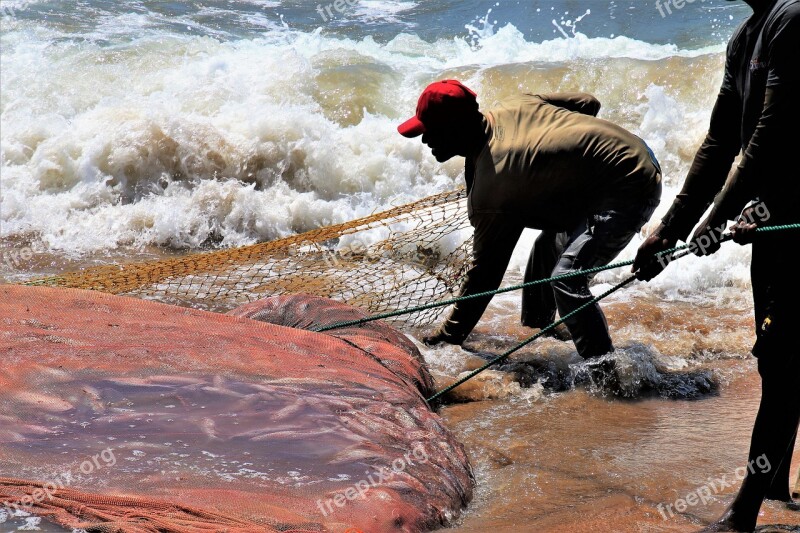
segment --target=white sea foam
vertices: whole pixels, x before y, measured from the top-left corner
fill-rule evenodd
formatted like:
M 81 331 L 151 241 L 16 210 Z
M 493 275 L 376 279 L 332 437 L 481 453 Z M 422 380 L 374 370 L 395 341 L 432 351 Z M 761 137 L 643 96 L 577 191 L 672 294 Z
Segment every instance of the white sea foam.
M 386 0 L 361 0 L 356 5 L 354 10 L 359 19 L 365 22 L 375 22 L 377 21 L 398 23 L 402 20 L 397 16 L 402 13 L 410 11 L 419 5 L 417 2 L 408 1 Z M 414 23 L 407 23 L 407 27 L 413 27 Z
M 638 133 L 652 146 L 665 168 L 666 189 L 660 215 L 676 192 L 706 126 L 718 79 L 716 72 L 689 82 L 682 68 L 721 64 L 721 49 L 682 51 L 671 45 L 653 45 L 624 37 L 590 39 L 582 35 L 530 43 L 512 24 L 482 32 L 479 39 L 443 39 L 429 43 L 407 32 L 382 45 L 369 37 L 358 40 L 280 28 L 257 39 L 228 41 L 166 33 L 153 26 L 152 15 L 126 14 L 100 25 L 91 39 L 71 41 L 58 32 L 11 20 L 2 38 L 2 237 L 23 236 L 38 238 L 57 253 L 77 255 L 152 244 L 190 250 L 210 241 L 230 247 L 275 238 L 353 218 L 459 186 L 462 162 L 436 163 L 421 143 L 396 135 L 396 123 L 412 114 L 420 89 L 437 78 L 458 76 L 478 90 L 486 104 L 516 88 L 580 88 L 597 93 L 604 102 L 603 115 Z M 686 261 L 688 273 L 676 272 L 657 283 L 665 290 L 742 280 L 747 254 L 737 249 L 708 260 Z M 132 26 L 142 27 L 142 38 L 109 46 L 101 42 Z M 364 2 L 361 7 L 397 13 L 413 7 L 410 2 Z M 534 233 L 528 232 L 511 266 L 521 270 Z M 630 68 L 636 69 L 636 79 L 621 79 Z M 635 242 L 622 256 L 631 256 Z

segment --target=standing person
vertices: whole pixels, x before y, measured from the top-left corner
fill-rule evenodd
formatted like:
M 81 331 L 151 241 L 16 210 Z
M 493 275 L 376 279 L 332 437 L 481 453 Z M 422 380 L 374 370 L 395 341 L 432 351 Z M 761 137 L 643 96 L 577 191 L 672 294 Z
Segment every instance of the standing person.
M 475 93 L 456 80 L 447 80 L 429 85 L 418 100 L 417 115 L 397 128 L 406 137 L 420 136 L 440 163 L 457 155 L 465 157 L 469 219 L 475 230 L 472 266 L 466 277 L 462 296 L 498 289 L 520 235 L 525 227 L 546 230 L 547 243 L 536 245 L 547 275 L 565 274 L 610 263 L 649 219 L 661 199 L 661 171 L 653 155 L 642 140 L 621 127 L 595 117 L 601 105 L 592 95 L 577 93 L 545 95 L 522 95 L 481 114 Z M 603 355 L 614 350 L 604 314 L 597 304 L 565 322 L 580 354 L 584 359 Z M 553 282 L 550 297 L 526 304 L 526 314 L 554 313 L 553 301 L 562 317 L 591 300 L 588 275 Z M 437 332 L 423 340 L 430 345 L 440 343 L 461 344 L 473 329 L 490 301 L 491 297 L 459 302 Z
M 754 14 L 736 31 L 729 43 L 723 84 L 712 114 L 709 132 L 696 157 L 683 187 L 659 228 L 642 244 L 633 267 L 641 279 L 651 279 L 665 267 L 658 261 L 652 261 L 652 256 L 684 239 L 712 202 L 714 207 L 691 238 L 698 256 L 714 253 L 719 247 L 719 236 L 750 200 L 760 200 L 756 208 L 749 207 L 732 228 L 738 243 L 754 242 L 751 269 L 757 340 L 753 349 L 762 381 L 762 398 L 753 430 L 749 458 L 766 457 L 772 469 L 748 473 L 734 501 L 722 516 L 704 531 L 752 531 L 756 525 L 759 509 L 765 498 L 791 502 L 789 487 L 790 465 L 800 419 L 800 397 L 797 393 L 797 380 L 800 375 L 800 345 L 793 329 L 800 319 L 797 250 L 800 240 L 795 232 L 779 232 L 754 236 L 754 229 L 768 218 L 771 225 L 800 222 L 800 183 L 796 158 L 800 135 L 800 0 L 746 0 Z M 737 154 L 744 153 L 734 173 L 725 181 Z M 760 220 L 752 213 L 766 213 Z

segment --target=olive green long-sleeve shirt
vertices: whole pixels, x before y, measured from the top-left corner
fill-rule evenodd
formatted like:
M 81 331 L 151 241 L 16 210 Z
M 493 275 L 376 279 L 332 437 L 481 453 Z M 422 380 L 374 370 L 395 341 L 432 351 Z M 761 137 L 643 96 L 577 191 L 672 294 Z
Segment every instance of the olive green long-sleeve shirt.
M 600 102 L 591 95 L 580 93 L 546 95 L 525 95 L 506 102 L 484 113 L 488 142 L 478 156 L 466 164 L 469 218 L 475 229 L 472 267 L 467 274 L 462 296 L 493 290 L 499 287 L 516 244 L 524 228 L 571 230 L 590 214 L 626 206 L 649 199 L 660 182 L 660 171 L 653 155 L 642 140 L 623 128 L 595 116 L 600 108 Z M 440 329 L 453 340 L 462 342 L 478 322 L 491 297 L 460 302 Z

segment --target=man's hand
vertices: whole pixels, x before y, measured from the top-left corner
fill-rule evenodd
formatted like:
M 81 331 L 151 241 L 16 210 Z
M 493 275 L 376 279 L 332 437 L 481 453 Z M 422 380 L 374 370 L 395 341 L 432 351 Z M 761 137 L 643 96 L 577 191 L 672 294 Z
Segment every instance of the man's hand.
M 425 345 L 430 346 L 435 346 L 443 342 L 448 344 L 459 345 L 464 341 L 454 338 L 441 330 L 437 330 L 433 335 L 423 337 L 422 341 Z
M 645 281 L 649 281 L 654 278 L 664 270 L 668 264 L 670 258 L 661 256 L 656 258 L 656 254 L 675 247 L 677 239 L 672 237 L 661 235 L 665 232 L 662 224 L 643 242 L 638 251 L 632 267 L 632 272 L 634 272 L 639 280 Z
M 729 228 L 733 236 L 733 241 L 740 245 L 744 245 L 753 243 L 757 234 L 758 225 L 754 223 L 747 223 L 746 221 L 740 220 Z
M 729 228 L 733 236 L 733 239 L 737 244 L 744 245 L 753 243 L 757 235 L 756 231 L 759 227 L 759 223 L 768 220 L 768 217 L 764 217 L 754 205 L 745 209 L 739 217 L 736 223 Z
M 714 254 L 720 249 L 724 233 L 727 225 L 727 221 L 720 222 L 715 216 L 713 211 L 700 225 L 694 233 L 691 239 L 690 244 L 692 252 L 698 256 L 706 256 Z

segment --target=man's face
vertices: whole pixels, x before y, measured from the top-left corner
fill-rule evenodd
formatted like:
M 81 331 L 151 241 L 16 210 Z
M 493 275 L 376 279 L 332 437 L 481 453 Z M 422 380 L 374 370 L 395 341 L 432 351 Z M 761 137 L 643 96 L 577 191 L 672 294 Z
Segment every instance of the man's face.
M 463 128 L 459 128 L 454 125 L 452 126 L 438 126 L 426 129 L 426 132 L 422 136 L 422 142 L 431 148 L 432 154 L 438 162 L 442 163 L 450 159 L 455 156 L 466 156 L 467 144 L 463 134 Z

